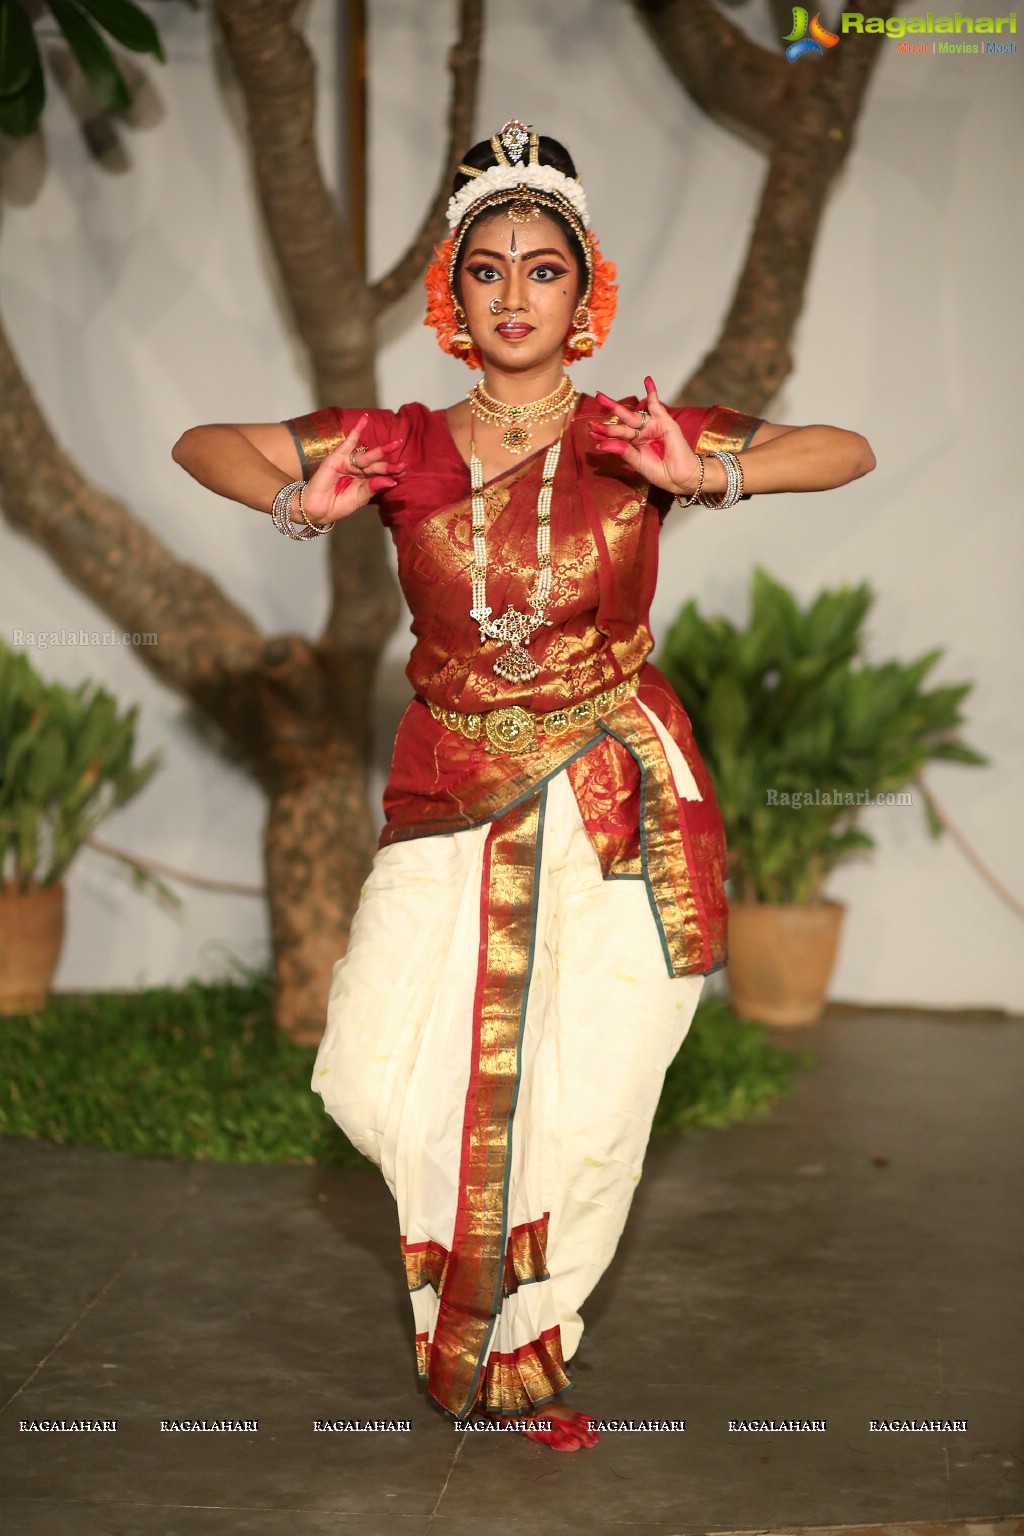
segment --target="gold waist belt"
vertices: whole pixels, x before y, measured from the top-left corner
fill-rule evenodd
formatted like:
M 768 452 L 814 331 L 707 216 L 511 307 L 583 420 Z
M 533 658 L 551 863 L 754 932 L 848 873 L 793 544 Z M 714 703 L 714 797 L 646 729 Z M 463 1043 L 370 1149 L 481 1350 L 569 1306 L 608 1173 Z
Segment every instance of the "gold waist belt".
M 639 673 L 590 698 L 544 713 L 535 713 L 519 706 L 511 706 L 478 713 L 461 713 L 430 703 L 429 708 L 434 718 L 471 740 L 484 740 L 497 752 L 511 754 L 527 752 L 538 746 L 541 738 L 553 739 L 570 731 L 591 725 L 599 717 L 636 691 Z

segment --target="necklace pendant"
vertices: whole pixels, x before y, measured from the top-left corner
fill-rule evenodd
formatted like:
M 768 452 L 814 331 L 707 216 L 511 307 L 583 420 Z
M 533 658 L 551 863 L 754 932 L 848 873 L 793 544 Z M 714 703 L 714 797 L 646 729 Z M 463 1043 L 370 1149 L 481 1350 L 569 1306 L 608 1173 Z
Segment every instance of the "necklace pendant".
M 496 659 L 493 669 L 496 675 L 512 683 L 531 681 L 539 672 L 539 666 L 524 648 L 539 625 L 537 615 L 530 616 L 510 607 L 496 623 L 488 623 L 486 627 L 491 638 L 500 641 L 505 648 Z
M 519 454 L 532 448 L 532 436 L 528 428 L 514 424 L 504 432 L 502 439 L 502 446 L 508 451 L 514 454 Z
M 532 657 L 517 643 L 513 642 L 499 655 L 494 664 L 493 670 L 496 675 L 512 683 L 529 682 L 539 675 L 539 667 Z

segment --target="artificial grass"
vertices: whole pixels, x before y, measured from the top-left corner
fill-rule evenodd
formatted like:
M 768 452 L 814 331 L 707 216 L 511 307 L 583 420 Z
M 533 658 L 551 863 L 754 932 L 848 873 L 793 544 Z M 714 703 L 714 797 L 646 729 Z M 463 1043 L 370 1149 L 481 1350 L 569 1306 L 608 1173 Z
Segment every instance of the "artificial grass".
M 310 1086 L 315 1047 L 297 1045 L 279 1036 L 273 1027 L 268 979 L 250 979 L 121 993 L 53 997 L 45 1010 L 0 1020 L 0 1134 L 91 1146 L 143 1156 L 201 1160 L 370 1167 L 327 1114 Z M 684 1045 L 668 1072 L 654 1127 L 655 1135 L 696 1126 L 722 1127 L 761 1115 L 791 1088 L 796 1070 L 814 1065 L 812 1052 L 792 1052 L 772 1045 L 763 1026 L 740 1022 L 723 1001 L 711 997 L 700 1005 Z

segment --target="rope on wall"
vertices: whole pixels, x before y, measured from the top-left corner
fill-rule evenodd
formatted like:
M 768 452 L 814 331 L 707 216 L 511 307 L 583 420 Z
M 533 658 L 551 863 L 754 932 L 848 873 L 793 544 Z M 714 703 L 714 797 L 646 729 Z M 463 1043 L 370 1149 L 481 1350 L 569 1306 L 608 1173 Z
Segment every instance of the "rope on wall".
M 941 805 L 930 788 L 920 778 L 916 781 L 935 817 L 959 848 L 968 861 L 1003 902 L 1020 918 L 1024 918 L 1024 903 L 1006 886 L 985 861 Z
M 215 879 L 186 872 L 164 863 L 132 854 L 94 837 L 90 836 L 86 841 L 87 846 L 139 866 L 152 874 L 200 889 L 230 894 L 265 898 L 267 894 L 266 887 Z

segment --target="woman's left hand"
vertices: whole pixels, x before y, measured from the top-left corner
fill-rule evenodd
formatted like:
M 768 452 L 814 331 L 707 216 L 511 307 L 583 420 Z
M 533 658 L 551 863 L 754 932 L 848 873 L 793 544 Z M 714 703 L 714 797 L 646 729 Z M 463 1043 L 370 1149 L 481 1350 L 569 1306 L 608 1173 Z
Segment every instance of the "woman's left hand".
M 659 399 L 653 380 L 648 376 L 644 381 L 647 393 L 639 408 L 632 410 L 599 391 L 595 398 L 619 420 L 614 425 L 598 419 L 589 419 L 588 424 L 595 447 L 599 450 L 620 455 L 627 466 L 642 476 L 649 483 L 675 494 L 686 496 L 696 488 L 700 475 L 700 463 L 675 419 Z

